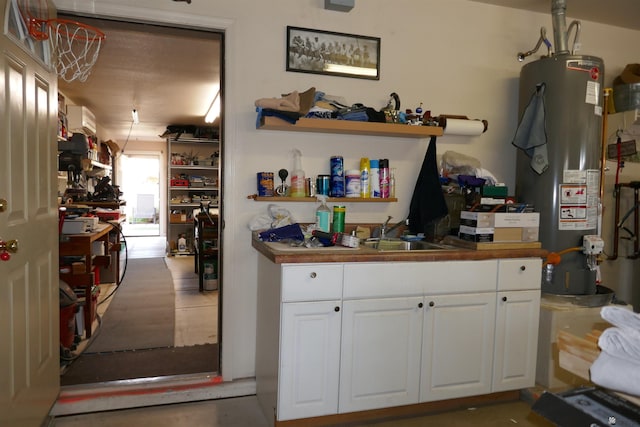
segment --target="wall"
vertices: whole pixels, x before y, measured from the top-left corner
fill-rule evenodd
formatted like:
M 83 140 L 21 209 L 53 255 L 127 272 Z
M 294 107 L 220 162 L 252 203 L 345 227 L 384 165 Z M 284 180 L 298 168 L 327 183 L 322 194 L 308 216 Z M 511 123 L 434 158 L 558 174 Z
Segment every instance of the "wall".
M 349 14 L 324 10 L 324 0 L 276 0 L 265 2 L 242 0 L 219 0 L 215 2 L 158 2 L 154 0 L 138 0 L 133 8 L 128 0 L 56 0 L 58 9 L 99 15 L 224 29 L 226 33 L 225 82 L 225 148 L 224 245 L 223 376 L 228 379 L 254 376 L 255 355 L 255 321 L 258 254 L 251 248 L 248 224 L 253 217 L 266 212 L 267 204 L 248 200 L 247 196 L 256 192 L 256 172 L 292 168 L 290 149 L 299 148 L 303 155 L 303 167 L 309 176 L 327 172 L 329 156 L 343 154 L 348 167 L 355 166 L 360 157 L 388 158 L 397 170 L 397 204 L 347 204 L 347 222 L 380 222 L 390 215 L 399 220 L 407 215 L 409 201 L 428 141 L 389 138 L 259 131 L 255 129 L 254 101 L 260 98 L 277 97 L 293 90 L 303 91 L 312 86 L 329 94 L 344 96 L 350 104 L 358 102 L 379 109 L 385 105 L 391 92 L 399 93 L 403 108 L 414 108 L 421 102 L 435 114 L 461 114 L 489 120 L 489 132 L 479 137 L 444 136 L 438 140 L 438 154 L 450 150 L 477 157 L 486 169 L 513 188 L 516 150 L 509 144 L 517 126 L 517 87 L 521 64 L 516 59 L 516 52 L 530 50 L 536 43 L 541 25 L 551 31 L 551 14 L 539 14 L 461 0 L 388 1 L 380 0 L 360 0 Z M 381 80 L 376 81 L 285 72 L 286 25 L 381 37 Z M 623 67 L 640 56 L 640 46 L 628 42 L 638 38 L 638 32 L 587 22 L 582 22 L 582 53 L 603 57 L 606 65 L 606 83 L 610 83 Z M 290 203 L 285 205 L 297 221 L 308 222 L 314 219 L 315 204 Z

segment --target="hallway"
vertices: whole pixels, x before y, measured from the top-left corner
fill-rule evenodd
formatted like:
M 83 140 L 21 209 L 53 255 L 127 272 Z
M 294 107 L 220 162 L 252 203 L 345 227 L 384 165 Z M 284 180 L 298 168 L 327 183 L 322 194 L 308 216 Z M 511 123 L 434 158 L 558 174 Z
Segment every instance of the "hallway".
M 99 316 L 94 323 L 95 334 L 88 340 L 82 340 L 74 354 L 81 355 L 69 365 L 61 369 L 61 386 L 70 386 L 120 380 L 190 374 L 201 372 L 216 372 L 218 364 L 218 292 L 198 292 L 198 278 L 194 271 L 194 261 L 192 256 L 176 257 L 165 257 L 165 237 L 155 236 L 126 238 L 126 252 L 128 260 L 123 283 L 145 275 L 144 271 L 132 270 L 151 259 L 160 259 L 170 272 L 172 281 L 172 293 L 173 329 L 162 347 L 147 347 L 139 344 L 147 340 L 148 336 L 130 336 L 123 337 L 118 326 L 121 322 L 126 329 L 126 321 L 113 318 L 115 308 L 104 318 L 115 297 L 110 296 L 116 287 L 112 284 L 100 284 Z M 120 339 L 131 346 L 121 346 L 124 350 L 101 351 L 99 344 Z M 126 310 L 117 312 L 129 317 Z M 124 287 L 116 292 L 124 292 Z M 127 336 L 132 330 L 127 328 Z M 130 282 L 129 287 L 136 284 Z M 114 321 L 118 322 L 114 328 Z

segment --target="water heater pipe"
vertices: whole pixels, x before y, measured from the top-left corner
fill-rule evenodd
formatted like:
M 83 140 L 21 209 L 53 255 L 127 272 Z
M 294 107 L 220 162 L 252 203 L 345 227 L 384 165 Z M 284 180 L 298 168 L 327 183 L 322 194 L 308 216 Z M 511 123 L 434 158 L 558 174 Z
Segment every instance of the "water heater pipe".
M 555 47 L 555 54 L 569 54 L 567 38 L 566 13 L 566 0 L 552 0 L 552 18 Z

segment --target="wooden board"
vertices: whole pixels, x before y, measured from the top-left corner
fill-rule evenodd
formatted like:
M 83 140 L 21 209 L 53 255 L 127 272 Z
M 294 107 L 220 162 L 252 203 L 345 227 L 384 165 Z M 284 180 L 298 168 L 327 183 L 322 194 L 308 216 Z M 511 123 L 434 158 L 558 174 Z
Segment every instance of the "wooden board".
M 493 250 L 516 249 L 537 249 L 541 248 L 541 242 L 472 242 L 463 240 L 453 236 L 446 236 L 443 243 L 458 246 L 462 248 L 476 250 Z

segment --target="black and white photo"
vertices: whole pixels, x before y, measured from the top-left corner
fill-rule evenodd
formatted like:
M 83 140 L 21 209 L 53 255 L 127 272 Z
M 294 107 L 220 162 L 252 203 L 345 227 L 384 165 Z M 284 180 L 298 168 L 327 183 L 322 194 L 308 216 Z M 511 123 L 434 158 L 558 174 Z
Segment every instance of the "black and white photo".
M 287 26 L 287 71 L 310 73 L 379 80 L 380 76 L 380 38 Z

